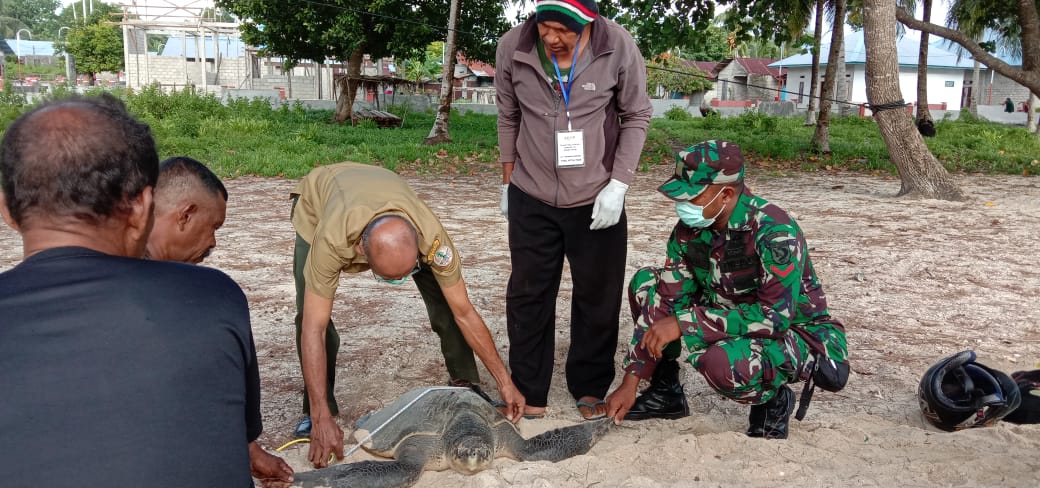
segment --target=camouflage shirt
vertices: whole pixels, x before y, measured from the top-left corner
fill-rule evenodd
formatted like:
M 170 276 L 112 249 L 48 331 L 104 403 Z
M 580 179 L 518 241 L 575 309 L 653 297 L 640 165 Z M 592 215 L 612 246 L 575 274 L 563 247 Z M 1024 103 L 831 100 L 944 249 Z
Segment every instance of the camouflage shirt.
M 846 361 L 847 349 L 843 325 L 829 316 L 825 295 L 811 263 L 803 233 L 796 223 L 784 210 L 750 193 L 745 187 L 723 231 L 688 227 L 680 222 L 675 226 L 667 245 L 667 260 L 658 273 L 657 293 L 660 297 L 654 316 L 676 315 L 684 344 L 691 353 L 697 354 L 711 344 L 737 337 L 780 339 L 792 328 L 818 353 L 825 352 L 834 361 Z M 625 361 L 625 371 L 638 374 L 645 364 L 656 364 L 641 347 L 633 347 Z

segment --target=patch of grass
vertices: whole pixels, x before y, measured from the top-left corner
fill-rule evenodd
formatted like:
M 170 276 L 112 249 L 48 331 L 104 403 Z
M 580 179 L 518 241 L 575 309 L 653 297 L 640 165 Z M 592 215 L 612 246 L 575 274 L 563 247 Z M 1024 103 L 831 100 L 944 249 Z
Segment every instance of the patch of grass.
M 727 118 L 712 117 L 681 121 L 653 119 L 646 149 L 659 152 L 661 141 L 672 141 L 673 150 L 707 139 L 723 139 L 736 142 L 757 160 L 779 160 L 807 170 L 819 169 L 825 166 L 864 171 L 896 172 L 876 124 L 872 119 L 856 117 L 832 117 L 830 129 L 830 158 L 809 154 L 809 144 L 815 127 L 805 126 L 803 117 L 773 117 L 750 111 L 737 117 Z M 1031 163 L 1040 157 L 1040 139 L 1022 128 L 985 121 L 970 116 L 960 120 L 943 120 L 936 123 L 937 137 L 924 139 L 929 148 L 949 171 L 1015 174 L 1032 174 L 1039 170 Z M 653 137 L 656 132 L 663 133 L 665 137 Z
M 355 126 L 332 124 L 332 111 L 308 110 L 298 103 L 273 108 L 265 99 L 236 99 L 223 103 L 212 95 L 198 93 L 190 89 L 166 94 L 153 85 L 136 92 L 118 90 L 110 92 L 124 99 L 132 112 L 152 127 L 162 158 L 183 154 L 204 161 L 223 177 L 245 175 L 300 177 L 319 165 L 343 161 L 377 164 L 396 171 L 473 174 L 482 171 L 498 172 L 496 116 L 470 112 L 464 115 L 453 110 L 450 120 L 453 142 L 431 146 L 421 144 L 435 121 L 433 111 L 415 112 L 401 105 L 388 108 L 404 120 L 400 128 L 380 128 L 368 121 Z M 856 117 L 834 117 L 831 126 L 831 157 L 820 157 L 807 153 L 814 128 L 804 126 L 802 117 L 774 117 L 753 110 L 732 118 L 709 117 L 687 119 L 684 113 L 652 120 L 638 168 L 644 172 L 659 164 L 673 165 L 676 151 L 705 139 L 726 139 L 738 143 L 747 151 L 749 160 L 766 167 L 812 171 L 830 167 L 873 172 L 896 172 L 874 121 Z M 951 171 L 1020 174 L 1040 171 L 1032 162 L 1040 158 L 1040 140 L 1023 129 L 965 117 L 957 121 L 945 120 L 937 122 L 938 137 L 926 139 L 931 150 Z M 0 129 L 5 129 L 17 116 L 32 106 L 8 88 L 0 93 Z

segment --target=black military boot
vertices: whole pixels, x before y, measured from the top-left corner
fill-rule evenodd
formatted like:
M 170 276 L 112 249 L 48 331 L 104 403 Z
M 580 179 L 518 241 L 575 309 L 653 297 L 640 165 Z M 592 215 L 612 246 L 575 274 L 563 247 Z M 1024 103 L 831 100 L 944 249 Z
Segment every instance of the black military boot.
M 686 397 L 678 376 L 680 366 L 676 360 L 662 360 L 657 365 L 650 382 L 650 386 L 642 391 L 631 408 L 625 416 L 625 420 L 643 420 L 652 418 L 675 419 L 689 416 L 689 409 Z
M 749 428 L 746 434 L 750 437 L 763 437 L 769 439 L 786 439 L 788 435 L 788 429 L 790 416 L 795 406 L 795 395 L 787 385 L 783 385 L 771 400 L 763 404 L 751 406 L 749 417 Z

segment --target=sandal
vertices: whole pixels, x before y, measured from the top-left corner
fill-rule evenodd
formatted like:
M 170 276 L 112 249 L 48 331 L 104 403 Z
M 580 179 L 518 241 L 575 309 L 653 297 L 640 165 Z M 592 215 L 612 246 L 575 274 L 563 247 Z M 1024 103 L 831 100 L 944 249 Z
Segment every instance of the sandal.
M 589 401 L 578 400 L 575 404 L 580 414 L 584 420 L 594 420 L 604 418 L 606 417 L 605 401 L 600 399 Z M 591 410 L 592 414 L 586 415 L 583 410 L 583 408 L 587 408 Z M 597 413 L 597 407 L 602 405 L 604 406 L 602 413 Z

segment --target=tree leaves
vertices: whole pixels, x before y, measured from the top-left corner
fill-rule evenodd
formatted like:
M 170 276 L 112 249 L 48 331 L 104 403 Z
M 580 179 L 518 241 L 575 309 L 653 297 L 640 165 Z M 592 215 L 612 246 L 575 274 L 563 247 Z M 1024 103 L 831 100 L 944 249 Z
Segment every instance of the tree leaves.
M 318 60 L 332 58 L 346 61 L 351 53 L 359 47 L 375 58 L 390 56 L 402 58 L 422 58 L 427 44 L 446 38 L 448 0 L 225 0 L 218 0 L 217 4 L 243 19 L 242 36 L 245 42 L 262 48 L 264 54 L 286 57 L 291 63 L 306 59 Z M 458 47 L 472 59 L 492 60 L 498 37 L 507 29 L 502 2 L 488 0 L 465 0 L 459 16 Z
M 73 55 L 76 62 L 77 71 L 93 74 L 105 71 L 119 71 L 123 69 L 123 51 L 122 34 L 117 26 L 96 23 L 70 30 L 66 46 L 66 50 Z

